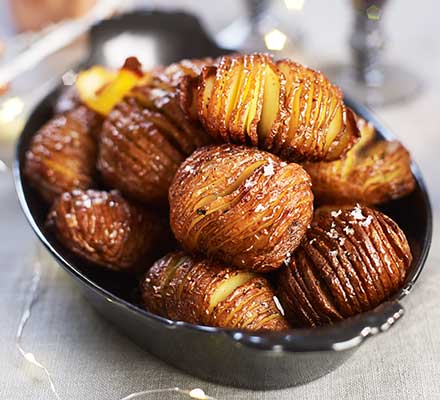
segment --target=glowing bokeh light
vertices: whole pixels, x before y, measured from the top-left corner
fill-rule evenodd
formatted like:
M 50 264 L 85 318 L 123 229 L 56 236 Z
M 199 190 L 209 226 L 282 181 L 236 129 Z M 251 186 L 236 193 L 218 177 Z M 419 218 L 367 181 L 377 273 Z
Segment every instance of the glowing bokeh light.
M 376 6 L 377 5 L 373 5 L 367 8 L 367 15 L 368 19 L 373 20 L 379 20 L 381 16 L 381 11 L 380 7 Z
M 305 2 L 305 0 L 284 0 L 285 6 L 290 10 L 300 11 L 303 9 Z
M 267 33 L 264 37 L 265 44 L 268 50 L 280 51 L 284 48 L 287 41 L 287 36 L 282 32 L 277 29 L 273 29 L 273 30 Z
M 24 104 L 22 100 L 18 97 L 11 97 L 3 102 L 0 106 L 0 123 L 4 123 L 4 124 L 12 122 L 19 116 L 21 115 L 24 109 Z

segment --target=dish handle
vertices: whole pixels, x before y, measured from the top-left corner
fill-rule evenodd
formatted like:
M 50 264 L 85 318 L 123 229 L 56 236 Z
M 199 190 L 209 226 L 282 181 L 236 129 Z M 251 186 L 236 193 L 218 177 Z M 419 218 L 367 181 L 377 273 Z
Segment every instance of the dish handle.
M 344 351 L 357 347 L 368 338 L 390 329 L 404 314 L 404 308 L 397 300 L 391 300 L 383 303 L 374 309 L 328 326 L 316 328 L 298 329 L 293 329 L 287 332 L 273 332 L 263 335 L 240 331 L 231 331 L 227 332 L 236 343 L 245 346 L 262 350 L 286 351 L 291 352 L 318 351 Z

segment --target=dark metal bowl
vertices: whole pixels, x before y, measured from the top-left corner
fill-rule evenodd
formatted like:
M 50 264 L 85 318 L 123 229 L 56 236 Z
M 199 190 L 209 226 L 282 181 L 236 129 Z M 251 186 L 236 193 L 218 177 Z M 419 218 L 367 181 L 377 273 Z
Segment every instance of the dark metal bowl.
M 36 108 L 31 115 L 18 142 L 14 171 L 17 193 L 24 212 L 35 233 L 59 264 L 72 276 L 80 289 L 97 311 L 145 350 L 177 368 L 204 379 L 230 385 L 255 389 L 268 389 L 288 387 L 313 380 L 333 370 L 350 357 L 366 339 L 389 329 L 404 313 L 399 300 L 410 292 L 422 269 L 430 247 L 432 228 L 431 208 L 427 191 L 418 167 L 413 163 L 412 168 L 417 184 L 415 191 L 407 197 L 389 203 L 380 208 L 397 222 L 407 235 L 414 258 L 404 287 L 394 298 L 371 311 L 324 328 L 295 330 L 279 333 L 254 333 L 201 326 L 167 320 L 143 310 L 133 300 L 133 288 L 135 284 L 131 278 L 104 271 L 78 258 L 58 243 L 53 235 L 44 230 L 44 224 L 47 208 L 42 200 L 30 186 L 23 174 L 23 163 L 31 138 L 41 125 L 51 117 L 53 103 L 57 96 L 59 88 L 47 96 Z M 226 51 L 216 47 L 206 35 L 197 20 L 191 16 L 179 13 L 144 12 L 125 15 L 103 23 L 92 29 L 92 47 L 91 56 L 84 64 L 106 62 L 99 58 L 101 44 L 122 31 L 134 31 L 160 43 L 156 57 L 157 63 L 169 63 L 185 57 L 215 56 Z M 393 135 L 365 108 L 354 102 L 346 100 L 356 113 L 373 123 L 381 137 L 392 139 Z

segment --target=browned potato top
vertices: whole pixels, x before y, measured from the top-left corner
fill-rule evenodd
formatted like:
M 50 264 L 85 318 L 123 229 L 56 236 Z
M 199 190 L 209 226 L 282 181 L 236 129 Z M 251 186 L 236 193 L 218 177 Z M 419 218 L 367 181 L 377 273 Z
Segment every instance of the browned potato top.
M 61 193 L 75 189 L 86 189 L 92 186 L 95 168 L 97 148 L 94 136 L 102 123 L 99 116 L 85 106 L 81 105 L 63 114 L 58 115 L 47 122 L 34 136 L 26 155 L 24 172 L 30 182 L 40 193 L 46 201 L 50 202 Z
M 169 192 L 171 227 L 177 239 L 190 253 L 200 253 L 240 268 L 264 272 L 277 269 L 298 245 L 312 217 L 313 207 L 313 198 L 307 173 L 298 164 L 287 164 L 271 154 L 256 149 L 230 145 L 204 147 L 198 150 L 182 164 L 175 176 Z
M 410 156 L 406 149 L 397 141 L 374 141 L 375 133 L 373 126 L 360 119 L 361 140 L 347 153 L 346 157 L 332 162 L 304 163 L 303 166 L 312 178 L 312 189 L 318 202 L 333 204 L 344 204 L 357 201 L 367 204 L 377 204 L 401 197 L 413 191 L 415 186 L 415 181 L 411 171 L 411 163 Z
M 359 135 L 353 112 L 344 105 L 342 93 L 339 88 L 331 84 L 323 74 L 291 61 L 285 60 L 274 62 L 270 56 L 263 54 L 224 56 L 214 65 L 204 67 L 195 84 L 189 84 L 185 87 L 187 91 L 196 91 L 196 106 L 200 120 L 207 131 L 214 137 L 225 142 L 249 144 L 274 153 L 289 161 L 312 160 L 334 160 L 340 158 L 356 141 Z M 188 95 L 191 99 L 195 95 Z
M 195 77 L 199 75 L 203 67 L 213 64 L 214 60 L 210 58 L 203 59 L 184 59 L 178 62 L 171 64 L 163 69 L 153 72 L 152 79 L 156 82 L 156 86 L 161 86 L 167 89 L 178 87 L 184 78 L 189 77 Z
M 175 252 L 169 254 L 156 262 L 147 273 L 141 284 L 142 299 L 147 310 L 168 318 L 203 325 L 251 330 L 279 330 L 288 329 L 287 323 L 283 317 L 284 310 L 280 309 L 272 289 L 266 279 L 253 273 L 238 270 L 208 261 L 195 259 L 182 252 Z
M 334 322 L 371 309 L 390 297 L 402 286 L 412 260 L 410 248 L 404 234 L 394 221 L 380 212 L 369 208 L 357 205 L 338 208 L 326 207 L 317 210 L 312 224 L 300 246 L 294 254 L 290 264 L 282 269 L 279 278 L 279 296 L 288 316 L 296 326 L 317 326 Z
M 132 270 L 144 263 L 148 257 L 155 256 L 156 248 L 166 236 L 166 229 L 164 223 L 157 216 L 140 206 L 131 203 L 124 199 L 116 192 L 107 192 L 90 190 L 86 191 L 76 190 L 70 193 L 65 193 L 56 200 L 48 217 L 48 226 L 54 230 L 59 240 L 68 248 L 75 253 L 93 262 L 113 270 Z
M 176 87 L 172 85 L 186 71 L 184 63 L 179 63 L 182 67 L 173 73 L 169 72 L 169 81 L 163 81 L 158 78 L 168 79 L 167 70 L 155 77 L 152 82 L 134 88 L 129 96 L 116 106 L 110 114 L 104 124 L 99 149 L 98 168 L 107 184 L 120 190 L 128 196 L 144 202 L 166 205 L 169 185 L 180 163 L 197 148 L 210 143 L 211 139 L 201 128 L 198 122 L 191 121 L 181 108 Z

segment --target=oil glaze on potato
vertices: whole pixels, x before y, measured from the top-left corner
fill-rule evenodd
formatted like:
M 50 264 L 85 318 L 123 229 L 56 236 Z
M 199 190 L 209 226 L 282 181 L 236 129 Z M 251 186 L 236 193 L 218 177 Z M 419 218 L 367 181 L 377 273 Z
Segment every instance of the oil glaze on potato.
M 169 185 L 179 165 L 197 148 L 211 142 L 210 137 L 203 131 L 198 123 L 190 120 L 183 111 L 180 105 L 176 88 L 171 85 L 170 81 L 162 82 L 155 76 L 152 83 L 134 88 L 131 94 L 115 107 L 108 117 L 104 124 L 99 147 L 98 168 L 107 184 L 120 190 L 128 196 L 144 202 L 165 205 L 167 198 Z
M 309 176 L 299 165 L 285 163 L 275 156 L 257 149 L 231 145 L 205 147 L 198 150 L 182 164 L 175 176 L 169 193 L 171 226 L 177 240 L 191 253 L 199 253 L 240 268 L 263 272 L 267 272 L 278 268 L 298 245 L 312 217 L 313 201 Z
M 355 142 L 359 134 L 355 121 L 353 112 L 344 105 L 342 93 L 339 88 L 331 84 L 324 75 L 294 62 L 285 60 L 274 62 L 271 57 L 261 54 L 248 55 L 224 56 L 214 65 L 204 67 L 195 84 L 186 86 L 188 91 L 196 91 L 198 115 L 204 127 L 212 136 L 225 142 L 241 144 L 249 144 L 274 153 L 289 161 L 312 160 L 334 160 L 340 158 Z
M 361 139 L 347 154 L 345 158 L 331 162 L 304 163 L 303 166 L 312 178 L 312 188 L 317 202 L 331 204 L 341 204 L 359 201 L 365 204 L 377 204 L 401 197 L 413 191 L 415 186 L 415 181 L 411 171 L 411 163 L 410 156 L 406 149 L 397 141 L 374 141 L 375 133 L 373 126 L 362 120 L 359 123 L 361 127 Z
M 357 205 L 338 208 L 325 207 L 317 210 L 315 217 L 303 241 L 292 257 L 291 262 L 280 271 L 278 291 L 281 302 L 291 322 L 296 326 L 307 326 L 312 327 L 328 324 L 370 310 L 393 295 L 402 286 L 412 259 L 410 248 L 404 234 L 394 221 L 378 211 Z
M 143 303 L 146 309 L 156 314 L 172 319 L 202 325 L 258 331 L 265 330 L 281 330 L 288 329 L 288 325 L 282 314 L 283 310 L 278 308 L 273 290 L 266 279 L 254 273 L 238 270 L 209 261 L 196 259 L 189 256 L 182 252 L 175 252 L 169 254 L 156 262 L 149 270 L 141 284 L 141 291 Z
M 56 200 L 48 217 L 48 227 L 55 231 L 56 235 L 62 244 L 75 253 L 95 263 L 113 270 L 134 270 L 141 264 L 145 263 L 148 258 L 156 255 L 155 250 L 166 236 L 165 224 L 159 218 L 142 207 L 131 203 L 124 199 L 116 192 L 107 192 L 90 190 L 86 191 L 77 190 L 70 193 L 65 193 Z
M 74 189 L 86 189 L 92 187 L 97 154 L 97 146 L 94 137 L 101 125 L 101 119 L 97 114 L 82 104 L 65 113 L 58 115 L 47 122 L 35 135 L 26 154 L 25 167 L 24 172 L 32 186 L 36 188 L 46 201 L 50 202 L 63 192 L 70 191 Z

